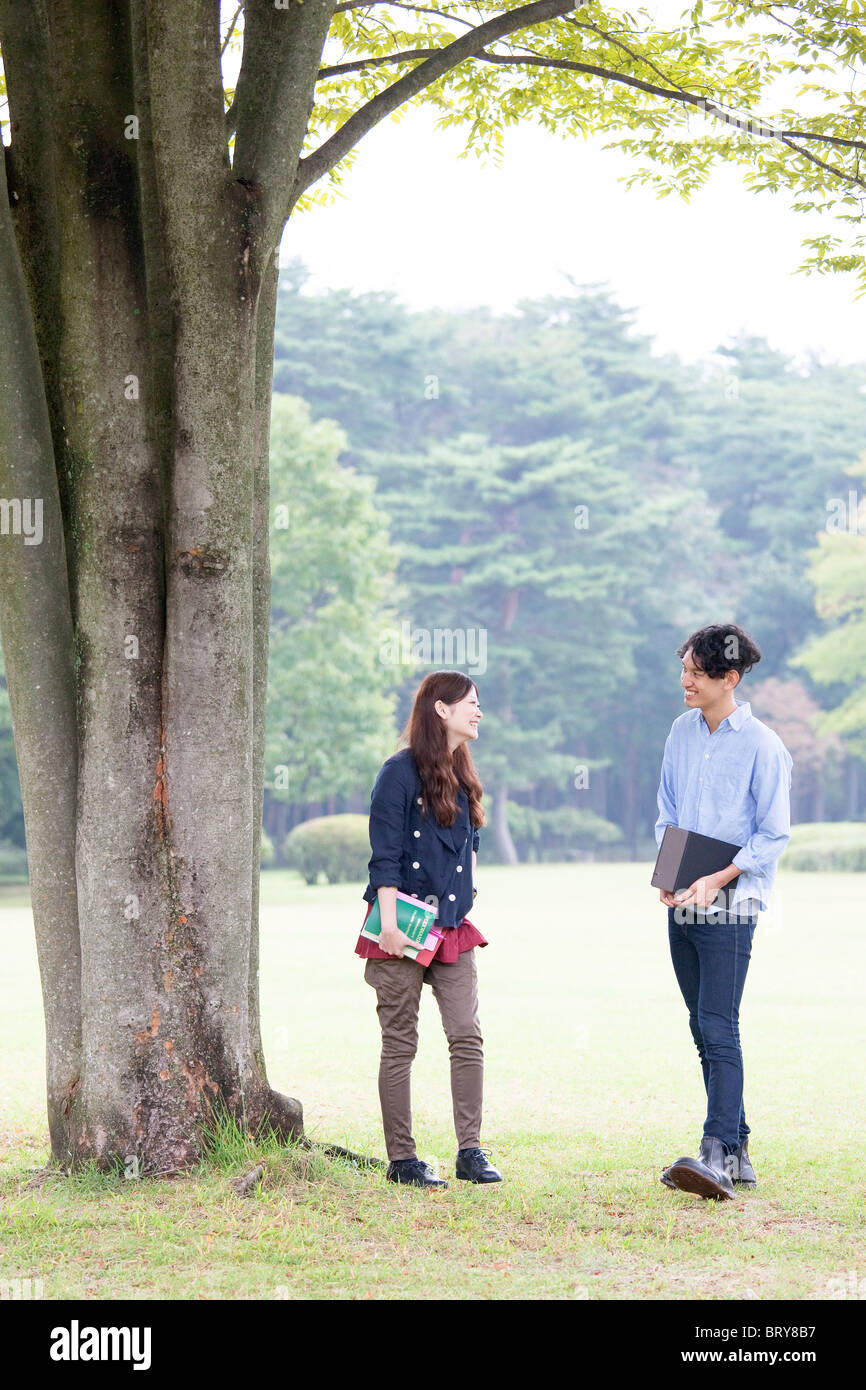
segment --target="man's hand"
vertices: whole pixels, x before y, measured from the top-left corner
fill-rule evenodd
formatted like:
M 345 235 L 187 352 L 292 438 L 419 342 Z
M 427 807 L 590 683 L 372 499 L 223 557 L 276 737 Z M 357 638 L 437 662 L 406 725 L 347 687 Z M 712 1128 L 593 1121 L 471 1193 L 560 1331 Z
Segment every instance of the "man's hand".
M 674 907 L 677 905 L 677 901 L 673 894 L 665 890 L 660 890 L 660 901 L 668 907 Z
M 724 874 L 715 874 L 702 877 L 697 880 L 686 889 L 682 890 L 673 896 L 672 906 L 690 906 L 703 910 L 711 906 L 718 895 L 726 879 Z
M 397 926 L 396 922 L 387 924 L 383 923 L 380 934 L 379 943 L 382 950 L 389 954 L 402 958 L 404 954 L 404 948 L 411 943 L 410 938 Z

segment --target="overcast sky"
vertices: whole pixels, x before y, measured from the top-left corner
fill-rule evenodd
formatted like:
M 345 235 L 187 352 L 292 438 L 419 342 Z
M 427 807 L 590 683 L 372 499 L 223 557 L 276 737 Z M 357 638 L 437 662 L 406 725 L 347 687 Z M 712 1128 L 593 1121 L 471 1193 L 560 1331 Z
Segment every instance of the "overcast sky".
M 837 361 L 866 361 L 866 298 L 856 302 L 854 277 L 810 277 L 794 274 L 801 260 L 800 238 L 828 223 L 791 212 L 787 194 L 747 193 L 739 169 L 719 168 L 689 204 L 673 195 L 658 201 L 648 188 L 627 189 L 617 179 L 630 167 L 624 155 L 602 149 L 602 141 L 564 140 L 533 127 L 511 128 L 503 168 L 458 156 L 464 140 L 459 130 L 435 131 L 433 111 L 411 111 L 399 124 L 388 119 L 363 139 L 336 204 L 294 216 L 283 240 L 283 257 L 301 255 L 314 275 L 313 286 L 395 291 L 410 307 L 467 307 L 483 304 L 505 311 L 520 299 L 564 291 L 568 274 L 583 283 L 608 282 L 620 303 L 637 310 L 636 326 L 654 339 L 660 351 L 673 350 L 689 361 L 704 356 L 742 331 L 763 335 L 775 346 L 797 357 L 810 351 Z

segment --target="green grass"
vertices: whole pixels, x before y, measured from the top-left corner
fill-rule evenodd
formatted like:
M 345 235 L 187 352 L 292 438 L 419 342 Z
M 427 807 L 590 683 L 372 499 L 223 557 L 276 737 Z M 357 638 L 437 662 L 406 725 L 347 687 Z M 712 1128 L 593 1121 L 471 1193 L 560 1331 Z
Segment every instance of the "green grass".
M 184 1179 L 143 1182 L 87 1171 L 72 1178 L 40 1171 L 48 1156 L 43 1104 L 43 1039 L 37 969 L 26 892 L 0 890 L 0 932 L 5 970 L 0 985 L 0 1278 L 41 1278 L 47 1298 L 403 1298 L 408 1292 L 456 1298 L 827 1299 L 836 1280 L 866 1279 L 861 1148 L 866 1034 L 861 988 L 866 967 L 861 874 L 780 874 L 774 907 L 759 920 L 741 1020 L 747 1075 L 746 1103 L 760 1188 L 721 1205 L 670 1192 L 657 1181 L 663 1164 L 697 1149 L 704 1114 L 700 1071 L 666 950 L 666 914 L 648 884 L 650 866 L 619 863 L 482 869 L 475 919 L 492 944 L 478 955 L 486 1062 L 485 1141 L 507 1181 L 486 1190 L 459 1183 L 436 1195 L 386 1184 L 382 1175 L 299 1148 L 252 1144 L 224 1126 L 216 1132 L 208 1159 Z M 307 887 L 293 874 L 273 871 L 262 879 L 262 976 L 263 1038 L 273 1085 L 303 1099 L 310 1136 L 383 1156 L 376 1084 L 379 1038 L 374 996 L 352 951 L 363 908 L 358 886 Z M 425 989 L 414 1081 L 414 1126 L 420 1154 L 453 1171 L 447 1053 L 434 999 Z M 230 1182 L 260 1161 L 265 1175 L 251 1197 L 238 1197 Z

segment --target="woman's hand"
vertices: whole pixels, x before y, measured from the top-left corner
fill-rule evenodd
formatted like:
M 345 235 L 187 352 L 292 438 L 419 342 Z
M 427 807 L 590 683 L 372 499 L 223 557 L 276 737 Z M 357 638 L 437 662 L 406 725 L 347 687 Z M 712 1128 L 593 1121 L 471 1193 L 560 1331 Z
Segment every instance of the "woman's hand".
M 377 891 L 377 895 L 382 926 L 379 939 L 380 948 L 387 953 L 402 958 L 406 945 L 411 944 L 410 940 L 398 926 L 396 917 L 397 891 L 396 886 L 380 886 Z
M 665 890 L 660 890 L 660 901 L 668 907 L 674 907 L 678 905 L 677 900 L 673 894 Z
M 397 925 L 396 921 L 388 924 L 383 923 L 380 934 L 379 943 L 382 950 L 389 954 L 402 958 L 406 946 L 411 944 L 410 939 Z

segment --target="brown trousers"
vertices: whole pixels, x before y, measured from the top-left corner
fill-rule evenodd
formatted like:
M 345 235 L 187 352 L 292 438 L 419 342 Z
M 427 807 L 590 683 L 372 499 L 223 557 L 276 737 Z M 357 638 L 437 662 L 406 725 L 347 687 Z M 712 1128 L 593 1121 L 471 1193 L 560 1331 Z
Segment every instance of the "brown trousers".
M 410 1070 L 418 1045 L 417 1022 L 422 985 L 429 982 L 436 997 L 449 1046 L 454 1124 L 459 1148 L 479 1147 L 482 1110 L 483 1076 L 483 1044 L 477 1012 L 477 978 L 474 948 L 461 953 L 457 961 L 448 965 L 435 960 L 425 967 L 406 957 L 392 960 L 367 959 L 364 979 L 377 991 L 377 1010 L 382 1033 L 382 1048 L 379 1072 L 379 1092 L 388 1158 L 393 1161 L 417 1156 L 411 1123 Z

